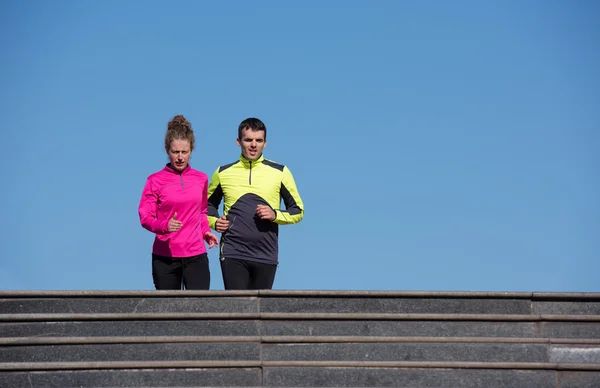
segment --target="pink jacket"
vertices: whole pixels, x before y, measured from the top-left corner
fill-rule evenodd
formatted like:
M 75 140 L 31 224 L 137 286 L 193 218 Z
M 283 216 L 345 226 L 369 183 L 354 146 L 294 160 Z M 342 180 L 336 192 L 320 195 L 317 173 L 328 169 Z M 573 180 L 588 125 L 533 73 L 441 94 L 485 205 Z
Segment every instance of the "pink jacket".
M 207 216 L 207 200 L 208 178 L 205 173 L 192 169 L 190 165 L 181 173 L 176 172 L 167 165 L 161 170 L 149 176 L 144 187 L 138 210 L 141 224 L 144 228 L 156 234 L 153 246 L 153 253 L 161 256 L 174 257 L 186 257 L 195 256 L 206 252 L 204 237 L 205 233 L 210 232 Z M 182 228 L 176 232 L 168 232 L 168 222 L 176 211 L 176 219 L 182 222 Z

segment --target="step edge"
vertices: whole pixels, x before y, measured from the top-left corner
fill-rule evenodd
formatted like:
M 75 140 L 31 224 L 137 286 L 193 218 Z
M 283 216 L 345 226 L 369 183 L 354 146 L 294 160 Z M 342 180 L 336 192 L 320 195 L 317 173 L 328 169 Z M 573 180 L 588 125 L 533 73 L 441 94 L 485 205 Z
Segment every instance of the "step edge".
M 66 321 L 105 321 L 128 320 L 196 320 L 200 319 L 209 320 L 332 320 L 413 320 L 436 321 L 558 321 L 580 322 L 585 321 L 600 322 L 600 315 L 564 314 L 483 314 L 478 313 L 470 314 L 436 313 L 419 314 L 407 313 L 29 313 L 23 314 L 0 314 L 0 322 Z
M 276 343 L 288 344 L 295 343 L 485 343 L 495 344 L 500 343 L 529 344 L 568 345 L 600 345 L 600 338 L 582 338 L 518 337 L 445 337 L 435 336 L 431 337 L 423 336 L 113 336 L 81 337 L 74 336 L 70 337 L 0 337 L 0 346 L 36 345 L 103 344 L 125 343 L 129 344 L 175 343 L 263 343 L 267 344 Z
M 316 368 L 418 368 L 427 369 L 431 368 L 440 369 L 508 369 L 521 370 L 532 369 L 595 371 L 600 371 L 600 364 L 563 363 L 517 362 L 450 362 L 428 361 L 261 361 L 250 360 L 246 361 L 116 361 L 94 362 L 48 362 L 0 363 L 0 371 L 39 371 L 62 370 L 139 369 L 216 368 Z

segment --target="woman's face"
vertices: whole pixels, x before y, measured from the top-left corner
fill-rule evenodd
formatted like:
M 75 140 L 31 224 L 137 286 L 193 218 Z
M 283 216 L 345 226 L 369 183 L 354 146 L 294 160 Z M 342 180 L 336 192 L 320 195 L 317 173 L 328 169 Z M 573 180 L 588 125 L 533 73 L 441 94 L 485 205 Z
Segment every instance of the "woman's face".
M 191 148 L 189 140 L 178 139 L 171 142 L 168 154 L 171 166 L 175 171 L 182 172 L 188 165 L 191 154 Z

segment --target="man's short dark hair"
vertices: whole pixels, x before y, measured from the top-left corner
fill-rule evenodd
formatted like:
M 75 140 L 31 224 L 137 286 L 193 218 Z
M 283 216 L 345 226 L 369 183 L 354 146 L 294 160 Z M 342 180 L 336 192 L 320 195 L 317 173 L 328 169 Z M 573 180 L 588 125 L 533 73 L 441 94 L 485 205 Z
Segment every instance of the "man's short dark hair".
M 260 119 L 256 118 L 247 118 L 241 122 L 238 128 L 238 139 L 241 140 L 243 131 L 247 129 L 251 129 L 253 131 L 264 131 L 265 135 L 265 142 L 267 135 L 267 129 L 264 123 Z

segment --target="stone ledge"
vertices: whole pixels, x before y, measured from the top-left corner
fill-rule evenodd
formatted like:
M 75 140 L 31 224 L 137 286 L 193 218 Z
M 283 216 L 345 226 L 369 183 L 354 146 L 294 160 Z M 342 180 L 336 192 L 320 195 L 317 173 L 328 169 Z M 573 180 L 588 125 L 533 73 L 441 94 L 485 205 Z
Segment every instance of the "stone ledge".
M 274 296 L 283 297 L 301 296 L 306 297 L 367 297 L 372 298 L 385 297 L 408 298 L 494 298 L 505 299 L 503 298 L 542 300 L 550 299 L 571 300 L 594 299 L 600 301 L 600 293 L 594 292 L 506 292 L 496 291 L 492 292 L 480 291 L 408 291 L 328 290 L 223 290 L 201 291 L 177 290 L 166 291 L 152 290 L 0 290 L 0 298 L 37 298 L 60 297 L 122 297 L 126 298 L 135 297 L 227 297 L 241 296 L 268 297 Z
M 519 337 L 443 337 L 435 336 L 431 337 L 397 336 L 306 336 L 299 335 L 295 336 L 111 336 L 55 337 L 10 337 L 0 338 L 0 346 L 37 345 L 119 344 L 154 343 L 253 343 L 276 344 L 323 343 L 485 343 L 496 344 L 501 343 L 530 344 L 565 345 L 600 345 L 600 338 L 553 338 Z
M 384 321 L 388 320 L 425 321 L 499 321 L 506 322 L 511 321 L 534 322 L 542 321 L 595 322 L 600 322 L 600 315 L 513 314 L 443 314 L 369 313 L 105 313 L 97 314 L 91 313 L 37 314 L 0 314 L 0 322 L 33 322 L 66 321 L 134 321 L 163 320 L 276 320 L 302 320 L 306 321 L 315 320 L 379 320 Z
M 0 362 L 0 371 L 29 371 L 70 370 L 91 370 L 106 369 L 110 370 L 125 369 L 176 369 L 199 368 L 256 368 L 261 367 L 261 362 L 257 360 L 231 361 L 227 360 L 223 361 L 205 360 L 207 361 L 112 361 L 90 362 L 34 362 L 12 363 L 4 363 Z
M 4 388 L 17 388 L 80 387 L 84 388 L 111 387 L 226 387 L 257 387 L 262 386 L 262 374 L 259 368 L 224 368 L 213 368 L 207 369 L 193 368 L 191 369 L 174 369 L 144 370 L 140 369 L 126 370 L 84 370 L 62 371 L 4 372 L 0 373 L 0 386 Z
M 420 369 L 478 369 L 541 370 L 568 371 L 600 371 L 600 364 L 540 362 L 480 362 L 412 361 L 263 361 L 245 360 L 243 361 L 117 361 L 95 362 L 35 362 L 13 363 L 0 363 L 0 371 L 38 371 L 67 370 L 71 371 L 78 370 L 123 370 L 146 369 L 185 369 L 194 368 L 208 369 L 217 368 L 221 369 L 252 368 L 321 368 L 325 369 L 334 368 L 352 368 L 365 369 L 369 368 Z

